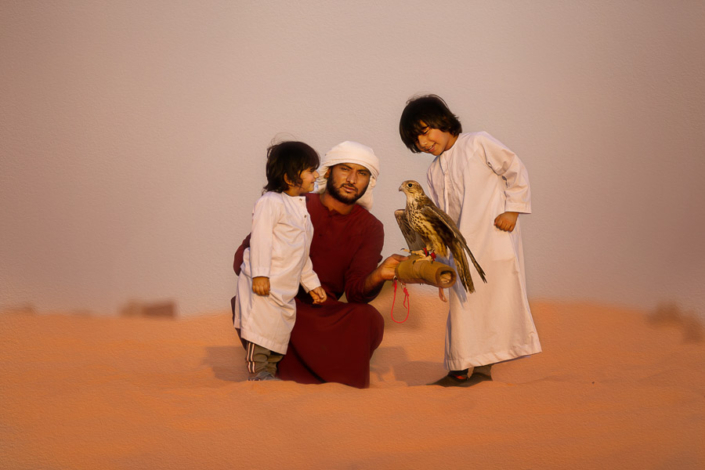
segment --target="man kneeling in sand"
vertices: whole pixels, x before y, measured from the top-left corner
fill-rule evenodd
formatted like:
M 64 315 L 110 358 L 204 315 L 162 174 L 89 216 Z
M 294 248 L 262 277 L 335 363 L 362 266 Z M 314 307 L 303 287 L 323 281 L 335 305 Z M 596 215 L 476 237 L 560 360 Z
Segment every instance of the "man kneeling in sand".
M 306 194 L 307 207 L 314 229 L 310 255 L 313 266 L 328 297 L 327 301 L 321 305 L 313 305 L 311 298 L 301 289 L 296 298 L 296 321 L 292 331 L 287 353 L 278 365 L 278 374 L 281 379 L 310 384 L 315 383 L 336 382 L 360 388 L 369 387 L 369 365 L 372 354 L 382 341 L 384 325 L 382 317 L 376 309 L 368 303 L 378 295 L 385 281 L 393 279 L 396 266 L 407 257 L 394 254 L 379 265 L 384 239 L 383 224 L 368 211 L 372 205 L 372 192 L 379 174 L 379 161 L 372 149 L 359 143 L 346 141 L 332 148 L 324 157 L 319 169 L 318 192 Z M 249 245 L 249 234 L 235 254 L 234 271 L 239 274 L 244 251 Z M 347 299 L 347 304 L 338 300 L 344 293 Z M 235 327 L 239 327 L 239 318 L 234 318 Z

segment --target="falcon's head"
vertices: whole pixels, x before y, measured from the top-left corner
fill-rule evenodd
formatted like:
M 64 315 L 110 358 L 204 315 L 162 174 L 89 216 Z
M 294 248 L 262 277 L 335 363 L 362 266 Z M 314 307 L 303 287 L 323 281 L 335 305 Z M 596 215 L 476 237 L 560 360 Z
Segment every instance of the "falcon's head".
M 399 188 L 399 191 L 402 191 L 408 196 L 406 197 L 417 198 L 425 195 L 423 189 L 419 183 L 413 180 L 408 180 L 403 182 Z

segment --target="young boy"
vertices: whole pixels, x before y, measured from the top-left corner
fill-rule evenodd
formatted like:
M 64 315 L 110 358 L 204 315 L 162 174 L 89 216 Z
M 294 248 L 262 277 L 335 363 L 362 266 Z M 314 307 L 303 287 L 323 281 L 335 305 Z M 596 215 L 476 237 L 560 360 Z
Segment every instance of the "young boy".
M 447 324 L 444 366 L 450 373 L 431 385 L 467 387 L 491 378 L 491 368 L 493 364 L 541 352 L 538 335 L 532 318 L 526 293 L 523 254 L 518 214 L 531 212 L 529 182 L 526 168 L 514 153 L 486 132 L 462 133 L 461 123 L 439 96 L 428 95 L 409 100 L 402 114 L 399 128 L 402 141 L 413 153 L 424 152 L 436 156 L 427 173 L 430 196 L 457 224 L 486 274 L 487 283 L 475 283 L 476 292 L 468 295 L 457 282 L 450 291 L 450 310 Z
M 246 359 L 250 381 L 276 380 L 277 364 L 286 354 L 291 333 L 296 317 L 295 297 L 301 284 L 312 297 L 315 304 L 326 302 L 327 295 L 313 269 L 309 254 L 313 235 L 313 228 L 308 212 L 304 195 L 314 189 L 314 183 L 318 176 L 316 169 L 320 163 L 318 155 L 313 148 L 302 142 L 291 141 L 273 145 L 268 149 L 266 171 L 268 184 L 264 188 L 265 193 L 257 202 L 253 211 L 252 235 L 249 249 L 245 250 L 238 282 L 238 294 L 235 301 L 233 322 L 247 350 Z

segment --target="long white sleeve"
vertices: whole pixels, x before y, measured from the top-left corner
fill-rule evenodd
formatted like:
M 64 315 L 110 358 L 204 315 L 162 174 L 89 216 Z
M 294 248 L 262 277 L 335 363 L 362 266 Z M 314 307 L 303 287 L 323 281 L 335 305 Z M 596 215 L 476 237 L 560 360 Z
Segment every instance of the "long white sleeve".
M 506 198 L 506 202 L 505 211 L 525 213 L 531 213 L 531 198 L 528 172 L 518 156 L 486 132 L 479 134 L 477 140 L 482 149 L 486 163 L 496 174 L 504 179 L 506 184 L 505 192 Z
M 250 260 L 252 277 L 270 277 L 273 243 L 273 237 L 274 227 L 278 222 L 281 215 L 281 211 L 282 205 L 274 203 L 272 199 L 263 197 L 259 199 L 255 205 L 253 212 L 252 232 L 250 246 Z
M 313 271 L 312 264 L 310 257 L 308 257 L 302 271 L 301 280 L 301 284 L 307 292 L 322 285 L 316 273 Z
M 440 204 L 436 190 L 433 184 L 431 167 L 427 172 L 427 184 L 429 191 L 429 195 L 432 200 L 437 206 L 441 207 Z

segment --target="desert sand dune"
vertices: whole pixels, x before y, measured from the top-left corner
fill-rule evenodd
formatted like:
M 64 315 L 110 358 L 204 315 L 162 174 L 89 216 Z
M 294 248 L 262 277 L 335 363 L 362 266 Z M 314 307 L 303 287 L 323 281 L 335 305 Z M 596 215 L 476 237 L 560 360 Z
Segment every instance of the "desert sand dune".
M 247 382 L 242 349 L 232 331 L 229 312 L 182 320 L 58 315 L 0 314 L 0 415 L 0 467 L 10 469 L 55 469 L 416 468 L 483 468 L 538 469 L 551 468 L 688 469 L 705 468 L 705 343 L 679 322 L 649 323 L 644 313 L 604 306 L 533 301 L 532 306 L 544 353 L 494 367 L 495 380 L 466 389 L 447 389 L 422 385 L 443 375 L 442 360 L 444 318 L 424 318 L 414 313 L 405 325 L 388 322 L 384 341 L 372 360 L 371 389 L 359 390 L 337 384 L 303 385 L 290 382 Z

